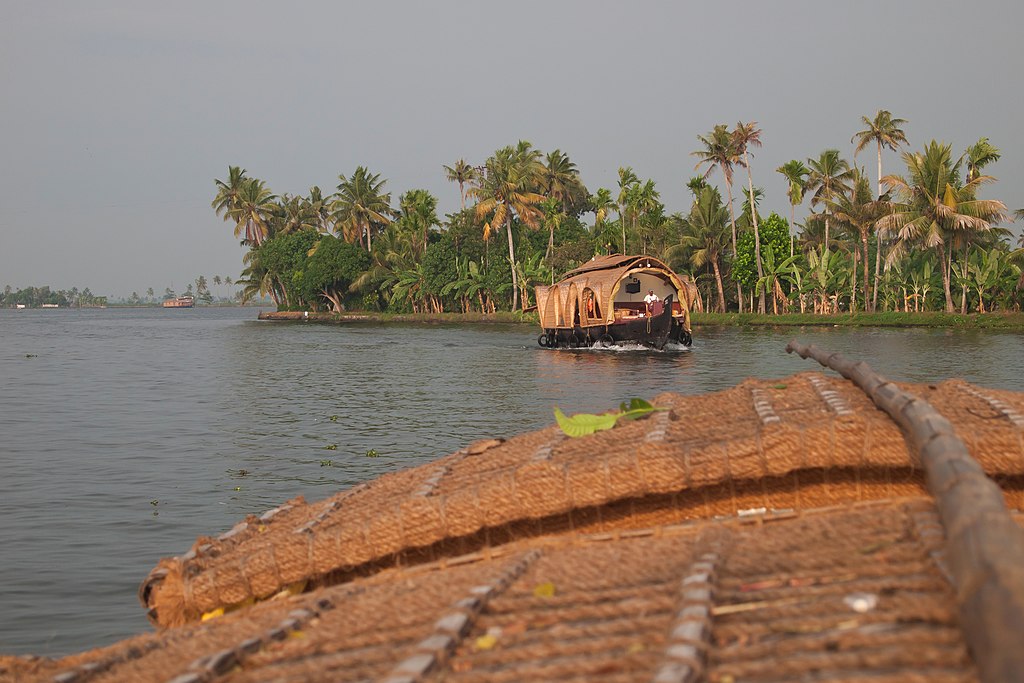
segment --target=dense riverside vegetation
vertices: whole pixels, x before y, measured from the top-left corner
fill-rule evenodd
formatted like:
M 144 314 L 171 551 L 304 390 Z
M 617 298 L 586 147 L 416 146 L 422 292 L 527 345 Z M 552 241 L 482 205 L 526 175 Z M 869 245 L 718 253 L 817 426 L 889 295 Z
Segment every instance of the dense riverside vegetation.
M 423 189 L 408 189 L 394 201 L 385 178 L 362 166 L 339 178 L 335 192 L 327 194 L 314 185 L 306 196 L 274 195 L 265 182 L 232 165 L 217 186 L 212 206 L 234 229 L 245 251 L 241 297 L 270 296 L 281 310 L 405 312 L 420 313 L 522 311 L 533 305 L 533 286 L 551 281 L 597 254 L 642 253 L 657 256 L 699 285 L 698 311 L 821 316 L 859 312 L 959 313 L 1021 310 L 1024 243 L 1011 244 L 1008 208 L 1000 201 L 980 197 L 981 188 L 996 181 L 983 170 L 1000 158 L 1000 152 L 985 137 L 957 156 L 948 144 L 932 141 L 917 152 L 909 151 L 903 121 L 882 110 L 852 137 L 853 163 L 831 148 L 803 161 L 795 159 L 774 170 L 786 177 L 790 217 L 759 213 L 763 191 L 755 185 L 754 150 L 762 145 L 762 132 L 755 123 L 722 124 L 697 139 L 695 175 L 686 182 L 693 198 L 689 207 L 670 214 L 653 180 L 640 178 L 630 167 L 619 168 L 617 188 L 587 189 L 570 157 L 558 149 L 545 154 L 525 141 L 499 149 L 479 167 L 460 160 L 442 170 L 459 191 L 460 211 L 439 218 L 436 198 Z M 882 175 L 882 147 L 902 152 L 903 174 Z M 866 149 L 876 152 L 877 174 L 873 184 L 864 168 L 856 165 L 856 154 Z M 797 209 L 809 208 L 798 223 Z

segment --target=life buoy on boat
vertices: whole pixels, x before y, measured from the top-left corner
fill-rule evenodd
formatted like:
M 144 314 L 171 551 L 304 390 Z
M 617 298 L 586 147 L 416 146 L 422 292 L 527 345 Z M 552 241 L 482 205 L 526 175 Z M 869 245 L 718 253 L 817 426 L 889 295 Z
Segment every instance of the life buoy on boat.
M 568 346 L 571 348 L 578 348 L 580 344 L 580 338 L 575 334 L 570 334 L 568 338 Z
M 614 344 L 614 338 L 609 334 L 605 333 L 599 337 L 598 342 L 604 346 L 610 346 Z
M 692 342 L 692 337 L 690 333 L 683 328 L 681 328 L 677 336 L 680 343 L 687 347 L 691 346 Z
M 549 347 L 549 342 L 547 334 L 543 333 L 538 337 L 537 344 L 542 347 Z

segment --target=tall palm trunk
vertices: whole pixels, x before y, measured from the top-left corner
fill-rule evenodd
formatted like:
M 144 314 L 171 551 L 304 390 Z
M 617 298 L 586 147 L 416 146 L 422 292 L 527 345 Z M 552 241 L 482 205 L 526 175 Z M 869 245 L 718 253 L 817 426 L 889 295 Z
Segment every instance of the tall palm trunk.
M 861 238 L 863 253 L 863 274 L 864 280 L 863 284 L 864 292 L 864 299 L 865 309 L 870 312 L 873 312 L 874 308 L 873 304 L 869 302 L 869 264 L 868 241 L 868 234 L 866 228 L 861 228 Z
M 713 269 L 715 276 L 718 298 L 718 312 L 722 313 L 726 313 L 726 307 L 723 281 L 717 257 L 712 260 Z
M 729 204 L 731 232 L 732 232 L 732 252 L 734 261 L 737 254 L 737 236 L 733 202 L 731 179 L 727 176 L 725 179 Z M 739 311 L 742 314 L 744 306 L 742 286 L 737 280 L 736 284 L 737 290 L 737 299 Z
M 626 253 L 626 231 L 625 226 L 624 207 L 620 203 L 619 208 L 619 215 L 620 225 L 622 233 L 622 254 L 625 255 Z
M 748 173 L 748 191 L 755 238 L 755 257 L 758 276 L 759 281 L 763 280 L 764 275 L 761 257 L 759 230 L 756 207 L 755 205 L 752 184 L 752 175 L 750 169 L 748 156 L 744 151 L 744 161 L 746 165 Z M 758 312 L 762 315 L 766 313 L 765 296 L 764 288 L 762 288 L 758 296 Z
M 880 267 L 882 252 L 882 241 L 876 230 L 876 253 L 874 279 L 872 296 L 871 301 L 870 312 L 874 312 L 877 308 L 877 299 L 880 280 Z M 882 145 L 880 139 L 877 142 L 877 199 L 880 200 L 882 195 L 882 164 L 881 159 Z M 867 255 L 865 251 L 865 259 Z
M 851 284 L 851 293 L 850 312 L 852 313 L 856 311 L 857 280 L 857 261 L 859 257 L 859 250 L 855 245 L 852 251 Z
M 510 216 L 506 216 L 505 222 L 507 233 L 509 256 L 512 277 L 513 293 L 512 311 L 517 310 L 518 300 L 518 282 L 512 230 Z
M 954 309 L 952 301 L 951 287 L 950 264 L 947 260 L 946 248 L 941 242 L 938 246 L 942 275 L 945 300 L 945 312 L 949 313 L 953 313 Z

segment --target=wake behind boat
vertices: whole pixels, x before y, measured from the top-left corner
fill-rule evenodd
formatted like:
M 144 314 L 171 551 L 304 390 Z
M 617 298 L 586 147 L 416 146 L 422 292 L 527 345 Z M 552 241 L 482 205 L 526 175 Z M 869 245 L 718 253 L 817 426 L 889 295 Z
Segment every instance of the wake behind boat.
M 535 290 L 540 324 L 543 330 L 537 341 L 544 348 L 572 348 L 634 343 L 661 350 L 670 341 L 689 346 L 692 342 L 690 319 L 690 308 L 696 294 L 695 285 L 672 271 L 665 263 L 653 257 L 638 255 L 612 255 L 595 258 L 565 275 L 561 281 L 549 286 L 537 286 Z

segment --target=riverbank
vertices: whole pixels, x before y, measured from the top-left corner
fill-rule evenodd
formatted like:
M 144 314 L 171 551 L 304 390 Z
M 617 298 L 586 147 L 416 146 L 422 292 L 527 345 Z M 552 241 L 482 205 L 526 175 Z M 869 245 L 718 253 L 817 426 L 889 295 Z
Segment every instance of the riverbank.
M 935 312 L 905 313 L 901 312 L 889 312 L 871 313 L 859 312 L 833 315 L 795 314 L 773 315 L 763 315 L 751 313 L 707 313 L 693 314 L 693 326 L 712 325 L 741 326 L 788 326 L 899 327 L 949 328 L 956 329 L 977 329 L 1024 330 L 1024 313 L 951 314 Z
M 799 314 L 765 315 L 750 313 L 693 313 L 692 326 L 785 326 L 802 327 L 815 326 L 836 327 L 921 327 L 930 328 L 1024 330 L 1024 313 L 950 314 L 934 312 L 908 313 L 896 312 L 860 313 L 829 315 Z M 536 313 L 509 312 L 501 311 L 491 314 L 469 313 L 432 313 L 400 314 L 360 312 L 342 313 L 292 311 L 266 312 L 259 313 L 258 319 L 270 321 L 301 321 L 325 323 L 366 322 L 391 322 L 437 324 L 495 323 L 539 325 Z
M 498 323 L 525 324 L 538 325 L 537 313 L 508 312 L 502 311 L 488 314 L 474 313 L 428 313 L 398 314 L 378 312 L 349 312 L 341 313 L 294 311 L 266 311 L 259 314 L 258 319 L 268 321 L 299 321 L 325 323 L 370 322 L 396 322 L 433 324 Z

